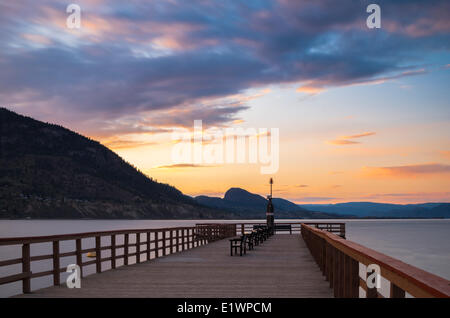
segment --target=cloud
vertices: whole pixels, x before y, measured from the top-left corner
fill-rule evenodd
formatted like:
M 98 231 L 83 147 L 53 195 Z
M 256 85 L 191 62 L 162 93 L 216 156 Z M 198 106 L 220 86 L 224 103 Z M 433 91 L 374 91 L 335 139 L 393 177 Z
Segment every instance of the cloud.
M 342 136 L 335 140 L 327 141 L 328 144 L 337 145 L 347 145 L 360 144 L 361 142 L 350 140 L 348 139 L 355 139 L 370 136 L 377 134 L 374 132 L 365 132 L 363 133 L 353 135 L 343 136 Z
M 324 88 L 320 87 L 308 86 L 302 86 L 296 89 L 297 92 L 305 93 L 311 95 L 315 95 L 320 93 L 324 91 Z
M 330 140 L 332 141 L 327 141 L 328 144 L 337 145 L 345 145 L 360 144 L 360 142 L 347 140 Z
M 444 151 L 439 151 L 439 154 L 443 157 L 447 159 L 450 159 L 450 150 L 442 150 Z
M 450 173 L 450 165 L 435 163 L 430 163 L 426 164 L 407 165 L 401 166 L 379 167 L 362 167 L 362 176 L 372 178 L 403 178 L 420 177 L 432 175 L 437 175 L 446 174 Z
M 157 144 L 156 142 L 148 142 L 131 140 L 127 140 L 119 139 L 120 140 L 107 141 L 102 143 L 107 147 L 114 150 L 125 149 L 136 148 L 145 146 L 149 146 Z
M 151 1 L 141 4 L 109 1 L 107 8 L 99 1 L 82 1 L 82 30 L 70 30 L 65 25 L 65 7 L 57 1 L 47 0 L 1 3 L 0 9 L 0 98 L 3 104 L 30 115 L 73 125 L 89 121 L 89 129 L 95 131 L 104 122 L 119 120 L 131 114 L 144 115 L 153 126 L 186 125 L 187 120 L 167 114 L 174 110 L 183 110 L 182 115 L 190 119 L 202 112 L 209 121 L 218 124 L 231 124 L 247 108 L 252 96 L 242 96 L 243 92 L 251 88 L 263 88 L 273 84 L 296 84 L 300 93 L 317 94 L 330 87 L 375 84 L 403 77 L 427 73 L 421 65 L 425 54 L 450 48 L 447 1 L 380 1 L 385 28 L 371 33 L 365 26 L 365 2 L 341 1 L 338 6 L 331 0 L 308 1 L 264 0 L 253 2 L 209 0 L 193 0 Z M 95 123 L 88 120 L 94 117 L 99 120 Z M 127 124 L 131 131 L 134 124 Z M 238 102 L 239 107 L 231 107 Z
M 352 139 L 364 137 L 369 136 L 375 135 L 377 133 L 373 132 L 366 132 L 364 133 L 352 135 L 339 137 L 341 138 L 338 139 Z

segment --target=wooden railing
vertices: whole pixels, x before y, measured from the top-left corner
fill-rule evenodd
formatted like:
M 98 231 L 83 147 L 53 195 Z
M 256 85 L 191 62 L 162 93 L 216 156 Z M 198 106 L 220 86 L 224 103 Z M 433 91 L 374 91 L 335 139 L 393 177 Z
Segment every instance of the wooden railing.
M 236 224 L 225 224 L 196 224 L 196 233 L 199 238 L 205 239 L 210 242 L 222 239 L 229 237 L 235 236 L 237 235 L 236 228 Z
M 90 265 L 95 265 L 97 273 L 101 273 L 105 262 L 109 263 L 111 269 L 115 269 L 120 259 L 124 266 L 130 264 L 130 257 L 135 257 L 135 262 L 138 263 L 202 245 L 215 240 L 235 235 L 235 225 L 221 225 L 215 224 L 201 227 L 186 227 L 122 230 L 46 236 L 6 238 L 0 238 L 0 246 L 18 246 L 21 250 L 21 257 L 12 259 L 0 260 L 0 267 L 22 264 L 22 272 L 0 278 L 0 285 L 21 281 L 23 293 L 31 293 L 31 279 L 51 275 L 55 286 L 60 285 L 61 281 L 61 273 L 65 272 L 67 268 L 61 267 L 61 258 L 74 257 L 83 275 L 83 268 Z M 50 243 L 52 248 L 52 253 L 43 255 L 31 255 L 30 249 L 33 244 Z M 31 263 L 43 260 L 52 260 L 52 269 L 39 272 L 31 272 Z M 64 241 L 74 241 L 76 249 L 68 252 L 61 252 L 59 244 Z M 82 246 L 88 239 L 95 239 L 95 246 L 88 248 Z M 109 245 L 102 245 L 102 240 L 106 237 Z M 94 259 L 90 260 L 85 256 L 91 252 Z M 109 256 L 102 256 L 103 251 L 109 252 Z M 122 252 L 119 256 L 118 252 Z
M 367 298 L 379 298 L 383 297 L 377 288 L 368 288 L 366 283 L 367 275 L 364 280 L 360 277 L 359 270 L 360 263 L 366 266 L 372 264 L 379 265 L 381 277 L 390 282 L 390 298 L 405 298 L 405 292 L 415 297 L 450 297 L 450 281 L 368 248 L 353 242 L 344 239 L 324 230 L 303 224 L 301 234 L 311 253 L 334 292 L 334 297 L 350 297 L 355 298 L 359 297 L 359 288 L 365 289 Z
M 302 224 L 306 224 L 317 228 L 322 229 L 335 234 L 345 239 L 345 223 L 329 223 L 321 222 L 316 223 L 308 222 L 304 223 L 298 222 L 277 222 L 274 224 L 287 225 L 291 225 L 292 230 L 292 234 L 301 234 L 301 228 Z M 258 223 L 236 223 L 236 234 L 240 234 L 251 231 L 254 225 L 265 225 L 265 222 Z

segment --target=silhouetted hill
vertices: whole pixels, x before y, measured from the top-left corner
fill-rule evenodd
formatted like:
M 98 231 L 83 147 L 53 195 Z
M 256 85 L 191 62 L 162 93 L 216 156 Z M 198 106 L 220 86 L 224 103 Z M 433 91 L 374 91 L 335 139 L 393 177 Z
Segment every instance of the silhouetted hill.
M 212 208 L 223 209 L 236 213 L 239 217 L 252 218 L 264 218 L 267 204 L 267 199 L 257 194 L 252 193 L 240 188 L 230 188 L 225 194 L 223 199 L 218 197 L 198 196 L 194 199 L 199 203 Z M 273 202 L 275 210 L 275 218 L 342 218 L 343 216 L 327 213 L 311 211 L 300 207 L 294 203 L 284 199 L 278 198 L 273 198 Z M 349 217 L 348 215 L 344 217 Z
M 183 218 L 220 217 L 228 215 L 201 206 L 190 197 L 184 195 L 177 189 L 169 185 L 156 182 L 125 161 L 115 153 L 96 141 L 57 125 L 45 123 L 15 113 L 4 108 L 0 108 L 0 217 L 67 218 Z
M 345 214 L 351 214 L 360 217 L 372 217 L 407 218 L 437 218 L 441 217 L 448 218 L 450 217 L 450 203 L 434 203 L 412 204 L 407 204 L 405 205 L 397 204 L 377 203 L 371 202 L 346 202 L 348 203 L 328 204 L 304 204 L 299 206 L 307 209 L 311 209 L 328 213 Z

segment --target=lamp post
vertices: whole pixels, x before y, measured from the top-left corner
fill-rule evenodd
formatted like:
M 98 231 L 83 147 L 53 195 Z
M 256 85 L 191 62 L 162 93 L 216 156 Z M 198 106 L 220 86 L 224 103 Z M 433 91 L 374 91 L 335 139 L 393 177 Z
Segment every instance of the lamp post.
M 269 231 L 272 235 L 274 232 L 274 207 L 272 203 L 272 190 L 273 180 L 274 179 L 270 178 L 270 195 L 268 195 L 268 201 L 266 213 L 267 226 L 269 230 Z

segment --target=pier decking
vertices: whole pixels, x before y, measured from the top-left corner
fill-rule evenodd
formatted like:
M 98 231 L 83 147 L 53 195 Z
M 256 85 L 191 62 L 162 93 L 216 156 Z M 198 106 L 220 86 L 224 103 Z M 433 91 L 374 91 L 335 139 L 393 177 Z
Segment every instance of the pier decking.
M 131 229 L 97 232 L 30 237 L 0 238 L 0 246 L 14 246 L 21 249 L 21 257 L 0 260 L 0 267 L 21 266 L 21 270 L 6 277 L 0 277 L 0 286 L 21 281 L 23 294 L 17 297 L 159 297 L 182 298 L 205 297 L 222 298 L 311 297 L 380 298 L 384 297 L 401 298 L 408 296 L 419 297 L 450 297 L 450 281 L 353 242 L 345 239 L 345 223 L 290 223 L 275 223 L 275 230 L 287 233 L 273 235 L 243 256 L 230 256 L 229 238 L 246 233 L 259 227 L 262 223 L 195 224 L 197 226 L 150 229 Z M 82 276 L 80 289 L 68 289 L 62 280 L 67 264 L 77 264 Z M 30 282 L 38 277 L 53 277 L 53 287 L 35 290 Z M 388 295 L 375 286 L 374 281 L 384 278 L 389 284 Z M 31 252 L 31 245 L 43 244 L 51 248 L 51 253 Z M 51 268 L 32 268 L 33 263 L 45 261 Z M 87 275 L 88 266 L 95 267 L 96 274 Z M 67 242 L 72 242 L 72 248 L 68 247 Z
M 224 297 L 333 297 L 333 293 L 314 260 L 300 235 L 285 235 L 281 234 L 274 236 L 242 257 L 229 255 L 229 243 L 227 239 L 222 240 L 161 258 L 154 259 L 148 262 L 121 267 L 98 274 L 88 276 L 82 279 L 80 289 L 69 289 L 63 285 L 46 288 L 19 297 Z

